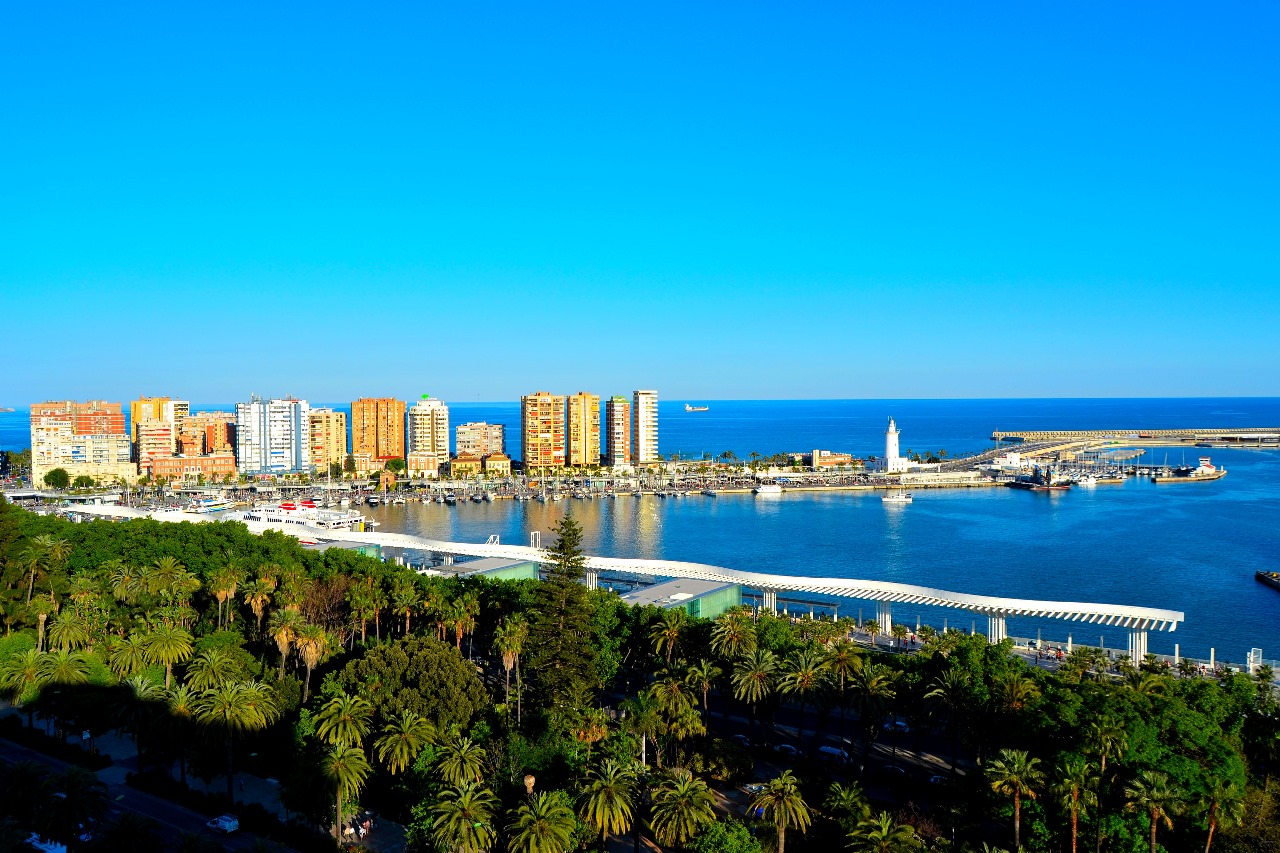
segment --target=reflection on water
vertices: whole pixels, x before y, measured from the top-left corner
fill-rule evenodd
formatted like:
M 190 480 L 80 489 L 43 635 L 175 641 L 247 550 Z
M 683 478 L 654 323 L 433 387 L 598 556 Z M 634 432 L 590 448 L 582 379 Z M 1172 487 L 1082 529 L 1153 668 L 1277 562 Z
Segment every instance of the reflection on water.
M 1151 635 L 1151 650 L 1171 653 L 1177 641 L 1185 653 L 1205 656 L 1212 645 L 1221 659 L 1242 660 L 1248 647 L 1262 647 L 1266 656 L 1280 655 L 1280 594 L 1255 582 L 1253 571 L 1280 565 L 1280 536 L 1273 521 L 1280 509 L 1280 454 L 1216 450 L 1213 457 L 1228 467 L 1231 475 L 1213 483 L 1154 485 L 1145 480 L 1046 494 L 999 488 L 916 492 L 912 505 L 884 505 L 878 493 L 788 493 L 770 498 L 740 494 L 574 500 L 553 503 L 501 501 L 452 507 L 430 504 L 365 509 L 387 532 L 409 532 L 440 539 L 479 542 L 496 533 L 504 543 L 528 544 L 530 531 L 548 532 L 566 511 L 572 511 L 584 528 L 584 546 L 589 553 L 685 560 L 769 573 L 891 580 L 979 594 L 1071 601 L 1101 601 L 1183 610 L 1188 620 L 1173 634 Z M 1012 620 L 1010 633 L 1034 637 L 1036 625 L 1028 620 Z M 1093 626 L 1075 626 L 1076 640 L 1097 641 Z M 1047 637 L 1066 633 L 1066 623 L 1043 623 Z M 968 628 L 971 616 L 951 610 L 950 623 Z M 914 625 L 916 610 L 903 607 L 894 618 Z M 1108 647 L 1123 647 L 1123 634 L 1106 635 Z

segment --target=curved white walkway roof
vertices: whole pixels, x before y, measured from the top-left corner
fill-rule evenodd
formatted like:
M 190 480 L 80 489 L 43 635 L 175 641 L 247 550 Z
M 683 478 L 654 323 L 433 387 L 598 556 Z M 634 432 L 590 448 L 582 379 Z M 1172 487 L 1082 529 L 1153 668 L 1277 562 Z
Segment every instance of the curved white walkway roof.
M 596 572 L 620 572 L 652 577 L 701 579 L 740 584 L 755 589 L 776 592 L 791 591 L 896 604 L 927 605 L 959 609 L 997 618 L 1020 617 L 1050 618 L 1142 630 L 1174 631 L 1185 618 L 1183 612 L 1137 606 L 1005 598 L 970 594 L 900 583 L 842 578 L 818 578 L 750 572 L 691 562 L 637 558 L 587 556 L 587 568 Z M 285 526 L 256 522 L 244 522 L 253 533 L 273 529 L 292 535 L 318 539 L 350 541 L 444 554 L 548 562 L 546 550 L 517 545 L 447 542 L 407 534 L 326 530 L 292 525 Z M 76 513 L 125 518 L 150 517 L 160 520 L 202 522 L 212 520 L 206 515 L 178 512 L 148 512 L 124 507 L 105 505 L 73 508 Z

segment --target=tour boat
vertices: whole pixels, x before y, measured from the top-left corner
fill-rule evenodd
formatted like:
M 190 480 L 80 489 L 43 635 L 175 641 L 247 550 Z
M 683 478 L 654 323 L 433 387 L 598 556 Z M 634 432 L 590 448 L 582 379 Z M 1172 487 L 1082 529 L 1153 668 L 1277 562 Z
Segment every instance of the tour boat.
M 702 412 L 709 411 L 709 406 L 694 406 L 689 404 L 685 404 L 685 412 Z
M 781 494 L 783 490 L 781 486 L 777 484 L 760 484 L 753 489 L 754 493 L 758 495 L 768 495 Z
M 234 507 L 234 503 L 229 499 L 222 497 L 208 497 L 197 499 L 189 509 L 190 512 L 199 513 L 212 513 L 230 509 Z
M 911 493 L 901 492 L 897 492 L 882 496 L 882 502 L 893 504 L 903 504 L 912 503 L 913 498 Z
M 275 507 L 257 507 L 227 516 L 236 520 L 263 522 L 263 523 L 337 530 L 362 530 L 371 524 L 361 514 L 348 510 L 329 510 L 314 508 L 304 508 L 292 502 L 285 502 Z

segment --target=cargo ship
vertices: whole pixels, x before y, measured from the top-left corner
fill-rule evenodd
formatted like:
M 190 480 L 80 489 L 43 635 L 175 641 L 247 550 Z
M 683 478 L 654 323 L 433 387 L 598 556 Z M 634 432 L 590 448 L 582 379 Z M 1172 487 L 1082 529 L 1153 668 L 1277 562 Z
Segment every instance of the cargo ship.
M 1255 574 L 1255 579 L 1275 589 L 1280 590 L 1280 573 L 1276 572 L 1257 571 Z
M 1225 476 L 1228 471 L 1223 467 L 1219 467 L 1212 465 L 1210 456 L 1201 456 L 1198 467 L 1194 468 L 1188 465 L 1181 465 L 1171 469 L 1165 469 L 1153 475 L 1152 480 L 1157 483 L 1191 482 L 1210 481 L 1219 479 Z
M 702 412 L 709 411 L 709 406 L 694 406 L 686 403 L 684 408 L 686 412 Z
M 1037 466 L 1032 474 L 1020 476 L 1006 485 L 1012 488 L 1033 491 L 1068 491 L 1073 483 L 1069 478 L 1061 474 L 1055 469 L 1051 467 L 1046 468 Z

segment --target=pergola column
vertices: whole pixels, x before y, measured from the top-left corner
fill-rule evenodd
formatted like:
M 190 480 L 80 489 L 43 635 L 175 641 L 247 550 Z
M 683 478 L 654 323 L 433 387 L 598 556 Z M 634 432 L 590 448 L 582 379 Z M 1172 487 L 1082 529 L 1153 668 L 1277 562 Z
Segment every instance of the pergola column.
M 988 614 L 988 630 L 987 635 L 990 644 L 997 644 L 1007 638 L 1007 632 L 1006 617 L 1001 614 Z
M 891 636 L 893 627 L 892 616 L 891 603 L 887 601 L 879 601 L 877 604 L 877 620 L 881 635 L 886 636 Z
M 772 613 L 776 614 L 777 610 L 777 594 L 776 590 L 762 589 L 762 609 L 766 609 Z
M 597 589 L 599 577 L 598 572 L 592 569 L 587 569 L 585 572 L 585 582 L 588 589 L 593 590 Z
M 1147 630 L 1134 629 L 1129 632 L 1129 642 L 1128 647 L 1129 655 L 1135 666 L 1140 666 L 1144 660 L 1147 653 Z

